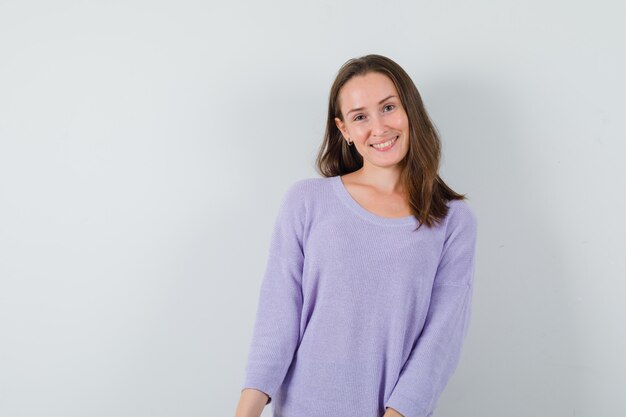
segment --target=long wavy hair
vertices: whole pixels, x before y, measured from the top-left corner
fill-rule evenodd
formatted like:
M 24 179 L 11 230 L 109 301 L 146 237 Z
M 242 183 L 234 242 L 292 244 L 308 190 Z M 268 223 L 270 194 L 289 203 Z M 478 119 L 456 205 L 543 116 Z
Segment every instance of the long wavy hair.
M 459 194 L 452 190 L 441 178 L 438 173 L 441 156 L 441 144 L 437 130 L 429 118 L 418 90 L 408 74 L 395 61 L 380 55 L 373 54 L 347 60 L 339 70 L 330 90 L 326 128 L 323 140 L 316 159 L 316 170 L 324 177 L 343 175 L 356 171 L 363 166 L 363 159 L 354 146 L 347 145 L 335 123 L 335 116 L 344 121 L 339 105 L 339 94 L 345 83 L 353 77 L 375 72 L 388 76 L 394 84 L 408 118 L 409 130 L 409 148 L 406 156 L 399 164 L 401 168 L 401 181 L 408 193 L 408 200 L 412 213 L 419 222 L 417 230 L 424 224 L 429 228 L 443 220 L 448 212 L 447 202 L 454 199 L 462 200 L 466 198 L 466 194 Z

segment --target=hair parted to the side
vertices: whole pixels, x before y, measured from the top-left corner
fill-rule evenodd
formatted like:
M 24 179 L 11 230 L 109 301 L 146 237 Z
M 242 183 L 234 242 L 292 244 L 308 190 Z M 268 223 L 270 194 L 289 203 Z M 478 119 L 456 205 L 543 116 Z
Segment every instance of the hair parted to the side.
M 340 108 L 339 94 L 345 83 L 353 77 L 375 72 L 388 76 L 394 84 L 399 94 L 400 100 L 408 117 L 409 129 L 409 146 L 407 154 L 400 164 L 402 170 L 401 180 L 408 192 L 408 198 L 412 213 L 419 222 L 417 229 L 423 224 L 430 228 L 445 218 L 448 212 L 447 202 L 456 199 L 462 200 L 467 197 L 463 194 L 458 194 L 445 184 L 438 174 L 441 156 L 441 143 L 435 127 L 429 118 L 418 90 L 408 74 L 394 61 L 381 55 L 372 54 L 348 60 L 339 70 L 330 91 L 326 128 L 323 140 L 316 159 L 316 169 L 324 177 L 348 174 L 363 167 L 363 159 L 354 146 L 347 145 L 335 123 L 335 116 L 344 121 Z

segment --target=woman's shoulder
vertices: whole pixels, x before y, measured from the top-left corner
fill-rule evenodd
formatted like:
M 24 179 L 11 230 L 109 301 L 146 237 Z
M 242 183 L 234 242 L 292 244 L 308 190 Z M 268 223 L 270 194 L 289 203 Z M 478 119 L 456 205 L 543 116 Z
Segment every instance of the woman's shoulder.
M 476 212 L 471 203 L 469 203 L 467 199 L 454 199 L 448 201 L 447 205 L 449 209 L 446 218 L 446 223 L 449 229 L 451 227 L 466 227 L 475 228 L 477 227 L 478 219 Z
M 331 185 L 330 181 L 331 177 L 310 177 L 306 178 L 302 178 L 291 182 L 287 187 L 283 195 L 283 204 L 292 207 L 300 207 L 307 206 L 319 199 L 315 198 L 321 194 L 325 189 Z
M 311 190 L 310 189 L 322 187 L 330 181 L 332 177 L 305 177 L 307 178 L 302 178 L 294 181 L 290 184 L 289 188 L 294 189 Z
M 286 197 L 297 198 L 302 198 L 316 193 L 330 185 L 330 181 L 332 177 L 309 177 L 296 180 L 289 184 L 285 193 Z

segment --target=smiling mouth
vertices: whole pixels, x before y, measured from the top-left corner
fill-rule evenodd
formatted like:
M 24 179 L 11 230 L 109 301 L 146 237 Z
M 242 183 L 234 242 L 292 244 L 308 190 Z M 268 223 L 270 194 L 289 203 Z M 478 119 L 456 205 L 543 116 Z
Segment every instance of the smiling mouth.
M 392 139 L 382 143 L 378 144 L 373 144 L 369 146 L 371 146 L 378 150 L 386 150 L 392 147 L 398 139 L 399 137 L 397 136 Z

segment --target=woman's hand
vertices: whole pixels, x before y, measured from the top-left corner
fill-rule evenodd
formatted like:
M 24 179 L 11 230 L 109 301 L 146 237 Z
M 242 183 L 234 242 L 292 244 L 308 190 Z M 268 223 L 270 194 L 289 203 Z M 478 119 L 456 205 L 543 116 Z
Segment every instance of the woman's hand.
M 385 409 L 387 410 L 383 416 L 384 417 L 404 417 L 404 416 L 394 409 L 389 407 Z

